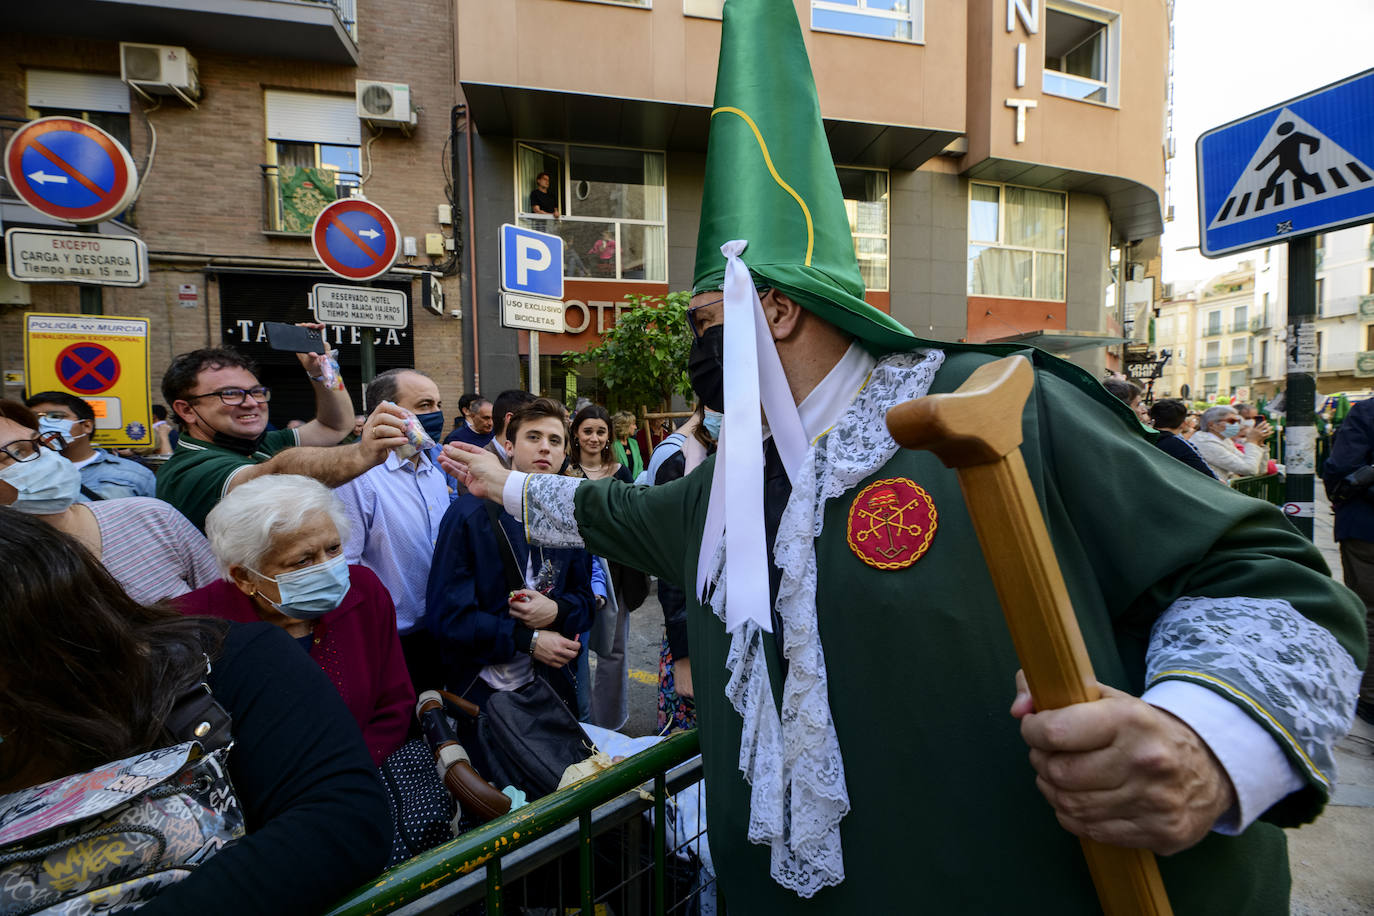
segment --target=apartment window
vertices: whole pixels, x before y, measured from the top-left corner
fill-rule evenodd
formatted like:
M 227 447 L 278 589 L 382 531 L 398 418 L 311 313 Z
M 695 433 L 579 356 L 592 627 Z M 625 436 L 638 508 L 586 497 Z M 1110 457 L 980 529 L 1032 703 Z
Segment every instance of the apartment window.
M 266 161 L 262 168 L 265 180 L 265 221 L 268 231 L 308 234 L 317 215 L 326 205 L 338 199 L 353 196 L 361 185 L 361 130 L 353 97 L 271 90 L 265 93 L 266 122 Z
M 1215 335 L 1221 333 L 1222 329 L 1222 314 L 1220 310 L 1215 310 L 1207 314 L 1205 335 Z
M 32 118 L 60 116 L 86 121 L 110 134 L 128 150 L 131 145 L 129 88 L 119 77 L 96 74 L 35 69 L 26 71 L 26 101 Z
M 1248 306 L 1238 306 L 1233 311 L 1231 332 L 1239 332 L 1248 330 Z
M 1203 386 L 1204 390 L 1203 397 L 1206 400 L 1210 400 L 1216 395 L 1219 378 L 1218 372 L 1209 372 L 1204 374 L 1204 382 Z
M 1230 358 L 1229 360 L 1230 364 L 1235 365 L 1243 364 L 1248 362 L 1248 338 L 1238 337 L 1231 340 Z
M 1325 302 L 1325 278 L 1318 278 L 1315 282 L 1315 304 L 1320 312 L 1320 306 Z
M 837 176 L 839 180 L 860 269 L 866 288 L 870 290 L 883 291 L 888 290 L 888 239 L 889 199 L 888 194 L 889 176 L 887 171 L 855 168 L 837 168 Z
M 1259 357 L 1257 371 L 1258 377 L 1267 377 L 1268 373 L 1269 351 L 1270 343 L 1267 339 L 1260 343 Z
M 665 158 L 662 152 L 618 148 L 520 142 L 516 146 L 516 212 L 519 225 L 558 235 L 564 239 L 565 276 L 577 278 L 667 281 Z M 537 191 L 540 174 L 549 175 L 547 192 L 557 200 L 558 218 L 534 214 L 531 193 Z
M 1211 341 L 1206 344 L 1205 354 L 1202 360 L 1202 367 L 1213 367 L 1221 365 L 1220 343 L 1217 341 Z
M 1228 385 L 1231 393 L 1234 393 L 1237 389 L 1248 385 L 1249 378 L 1247 370 L 1238 370 L 1229 372 Z
M 1116 77 L 1120 43 L 1118 14 L 1077 3 L 1053 2 L 1046 5 L 1045 34 L 1045 59 L 1041 88 L 1047 93 L 1079 100 L 1116 104 Z
M 923 42 L 923 12 L 924 0 L 812 0 L 812 26 L 813 30 L 913 42 Z
M 1064 193 L 1006 185 L 970 183 L 968 269 L 968 291 L 970 295 L 1041 299 L 1061 301 L 1065 298 L 1066 197 Z
M 1266 292 L 1262 294 L 1262 311 L 1259 317 L 1262 321 L 1261 327 L 1266 327 L 1270 314 L 1270 293 Z

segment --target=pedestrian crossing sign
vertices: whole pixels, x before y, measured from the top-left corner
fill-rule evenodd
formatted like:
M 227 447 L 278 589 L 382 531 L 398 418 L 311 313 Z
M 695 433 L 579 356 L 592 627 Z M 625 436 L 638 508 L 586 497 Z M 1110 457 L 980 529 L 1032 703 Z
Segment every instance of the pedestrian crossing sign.
M 1368 71 L 1206 132 L 1197 141 L 1200 248 L 1205 256 L 1216 257 L 1300 236 L 1374 220 L 1374 70 Z

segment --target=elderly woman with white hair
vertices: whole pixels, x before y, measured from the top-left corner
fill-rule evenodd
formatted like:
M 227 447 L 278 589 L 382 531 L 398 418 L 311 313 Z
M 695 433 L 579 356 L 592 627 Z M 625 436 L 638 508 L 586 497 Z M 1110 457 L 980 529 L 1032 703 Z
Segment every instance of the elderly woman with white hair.
M 1189 441 L 1220 480 L 1228 483 L 1237 478 L 1260 474 L 1265 465 L 1264 435 L 1257 427 L 1246 428 L 1237 410 L 1231 405 L 1216 405 L 1203 412 L 1199 421 L 1199 429 Z M 1238 445 L 1237 439 L 1245 441 L 1243 448 Z
M 330 678 L 356 720 L 374 762 L 379 764 L 404 742 L 416 697 L 402 655 L 392 599 L 376 575 L 364 566 L 347 566 L 341 549 L 350 526 L 341 502 L 323 483 L 298 475 L 267 475 L 234 488 L 208 515 L 205 534 L 226 578 L 176 599 L 178 608 L 186 615 L 211 616 L 239 622 L 264 621 L 277 625 L 294 637 Z

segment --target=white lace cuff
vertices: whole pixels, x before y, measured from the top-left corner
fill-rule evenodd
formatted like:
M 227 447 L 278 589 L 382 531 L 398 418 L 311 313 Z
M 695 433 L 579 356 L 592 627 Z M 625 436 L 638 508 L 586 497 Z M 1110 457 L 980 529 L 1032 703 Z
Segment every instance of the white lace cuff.
M 1176 716 L 1196 732 L 1216 756 L 1235 789 L 1237 804 L 1223 814 L 1212 827 L 1213 831 L 1226 835 L 1238 835 L 1281 798 L 1303 787 L 1304 777 L 1288 759 L 1272 736 L 1237 706 L 1210 690 L 1185 681 L 1165 680 L 1148 689 L 1141 698 L 1145 701 Z
M 574 498 L 577 487 L 586 480 L 553 474 L 528 474 L 513 471 L 503 488 L 503 500 L 506 510 L 523 521 L 527 538 L 530 543 L 545 547 L 571 547 L 580 548 L 584 546 L 574 515 Z
M 1242 710 L 1274 739 L 1305 777 L 1329 792 L 1335 783 L 1334 745 L 1348 731 L 1361 673 L 1348 653 L 1327 630 L 1298 613 L 1289 602 L 1277 599 L 1188 597 L 1176 600 L 1154 625 L 1147 654 L 1147 686 L 1170 680 L 1190 682 L 1219 694 Z

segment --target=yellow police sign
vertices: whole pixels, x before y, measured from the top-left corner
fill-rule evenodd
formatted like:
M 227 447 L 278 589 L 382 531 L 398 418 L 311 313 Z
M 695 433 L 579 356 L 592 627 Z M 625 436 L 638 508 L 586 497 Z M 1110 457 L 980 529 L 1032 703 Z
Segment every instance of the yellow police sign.
M 25 317 L 24 352 L 28 394 L 51 390 L 64 391 L 87 400 L 95 414 L 94 445 L 151 446 L 154 442 L 151 426 L 151 407 L 148 368 L 149 319 L 94 315 L 28 313 Z

